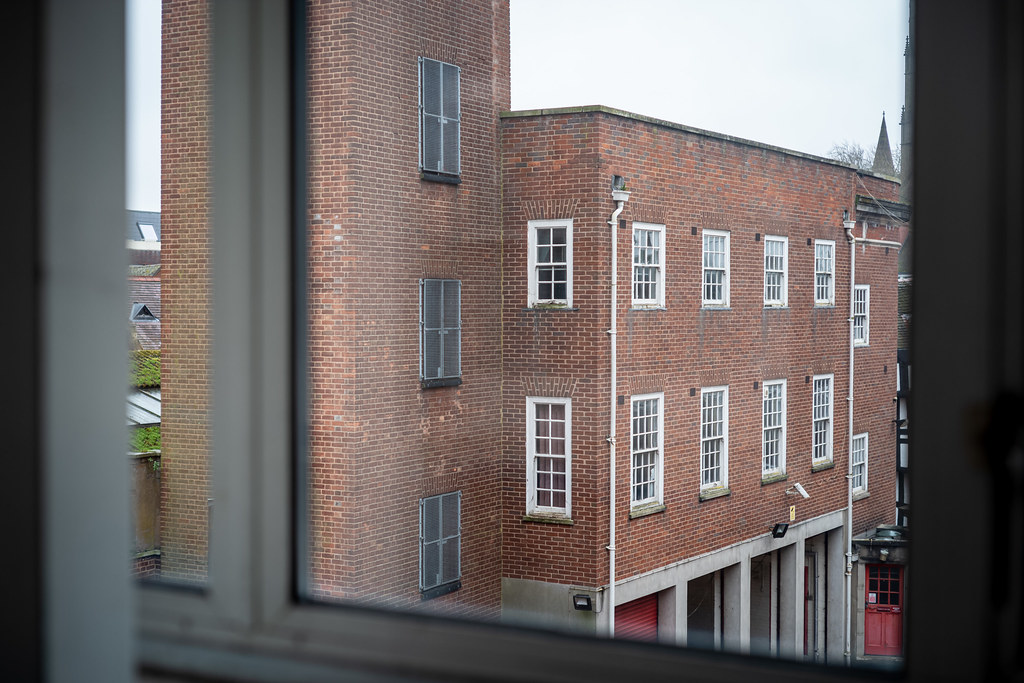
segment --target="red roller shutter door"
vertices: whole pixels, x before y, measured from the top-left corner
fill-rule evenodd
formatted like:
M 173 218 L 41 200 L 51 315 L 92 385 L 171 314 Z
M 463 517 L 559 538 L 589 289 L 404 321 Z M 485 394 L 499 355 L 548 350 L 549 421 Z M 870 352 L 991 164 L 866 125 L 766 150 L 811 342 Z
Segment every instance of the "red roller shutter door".
M 658 603 L 657 594 L 655 593 L 618 606 L 615 611 L 615 636 L 619 638 L 653 641 L 657 641 L 658 629 Z

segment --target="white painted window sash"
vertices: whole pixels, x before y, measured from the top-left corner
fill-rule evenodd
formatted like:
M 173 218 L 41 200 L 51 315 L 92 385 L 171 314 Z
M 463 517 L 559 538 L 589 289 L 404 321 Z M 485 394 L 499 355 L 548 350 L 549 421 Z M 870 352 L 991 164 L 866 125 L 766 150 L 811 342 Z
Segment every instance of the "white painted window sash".
M 632 303 L 633 307 L 663 307 L 665 303 L 665 226 L 660 224 L 633 222 L 632 254 L 633 270 Z
M 856 285 L 854 289 L 854 344 L 860 346 L 868 345 L 869 341 L 870 297 L 870 289 L 869 285 Z
M 833 453 L 833 383 L 834 375 L 815 375 L 812 379 L 812 463 L 819 464 L 832 461 Z
M 728 483 L 728 386 L 720 386 L 701 389 L 700 456 L 701 490 L 726 487 Z
M 527 499 L 526 504 L 527 514 L 549 514 L 567 517 L 571 517 L 572 484 L 571 415 L 571 399 L 564 397 L 527 397 L 526 404 Z M 562 406 L 564 410 L 564 436 L 562 440 L 563 454 L 541 453 L 538 447 L 538 437 L 545 439 L 545 435 L 538 435 L 538 422 L 537 411 L 539 406 Z M 538 458 L 560 459 L 563 465 L 565 506 L 538 504 L 538 474 L 543 473 L 538 466 Z M 556 436 L 549 434 L 546 438 L 556 440 Z M 553 483 L 552 490 L 558 490 Z M 552 447 L 549 451 L 558 450 Z M 551 421 L 556 421 L 552 416 Z
M 573 219 L 561 219 L 559 220 L 532 220 L 528 222 L 528 305 L 562 305 L 572 308 L 573 294 Z M 565 242 L 565 260 L 549 257 L 545 260 L 538 258 L 538 231 L 553 231 L 559 228 L 564 228 L 566 233 Z M 565 297 L 552 296 L 543 297 L 540 288 L 540 271 L 564 266 L 566 275 Z M 546 276 L 544 281 L 549 281 Z
M 637 395 L 631 398 L 631 472 L 630 500 L 632 506 L 662 502 L 663 445 L 664 423 L 664 393 Z
M 855 492 L 867 491 L 868 445 L 868 433 L 862 433 L 853 437 L 851 465 L 852 463 L 852 475 L 851 484 Z
M 702 237 L 702 305 L 706 307 L 727 307 L 729 303 L 730 245 L 730 232 L 715 230 L 703 230 Z
M 764 305 L 782 307 L 786 306 L 788 302 L 788 237 L 766 236 L 764 243 Z
M 814 288 L 816 305 L 833 305 L 835 301 L 834 289 L 835 285 L 835 242 L 828 240 L 816 240 L 814 244 L 815 254 L 814 252 L 815 275 Z
M 765 381 L 762 386 L 762 475 L 770 475 L 785 472 L 786 438 L 786 380 Z

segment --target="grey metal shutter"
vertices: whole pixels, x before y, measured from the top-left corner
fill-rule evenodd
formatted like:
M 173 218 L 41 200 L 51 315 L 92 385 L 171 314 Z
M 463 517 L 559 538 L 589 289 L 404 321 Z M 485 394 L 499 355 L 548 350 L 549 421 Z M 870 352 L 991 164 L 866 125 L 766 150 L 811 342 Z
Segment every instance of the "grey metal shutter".
M 461 376 L 461 282 L 457 280 L 421 279 L 421 380 L 433 380 L 445 378 L 457 378 Z
M 460 518 L 461 498 L 461 491 L 441 495 L 441 518 L 442 536 L 441 559 L 441 584 L 457 580 L 461 575 L 460 567 L 461 557 L 461 522 Z
M 421 378 L 426 379 L 435 379 L 442 377 L 442 338 L 443 334 L 442 315 L 442 280 L 430 279 L 421 281 Z
M 420 590 L 428 590 L 444 584 L 454 582 L 461 578 L 461 491 L 421 499 L 420 504 L 420 565 L 421 569 L 420 582 Z
M 442 315 L 443 319 L 442 348 L 442 372 L 444 377 L 459 377 L 461 373 L 461 282 L 457 280 L 444 280 L 442 284 Z
M 432 588 L 440 584 L 441 566 L 441 530 L 440 517 L 441 499 L 438 495 L 420 500 L 421 556 L 421 589 L 424 590 Z
M 444 123 L 442 131 L 443 135 L 443 172 L 454 174 L 460 174 L 460 67 L 443 63 L 442 76 L 443 95 L 442 102 L 443 107 L 442 114 Z
M 421 145 L 420 159 L 422 170 L 455 175 L 460 173 L 460 70 L 457 66 L 422 57 L 419 61 L 420 67 L 420 123 Z

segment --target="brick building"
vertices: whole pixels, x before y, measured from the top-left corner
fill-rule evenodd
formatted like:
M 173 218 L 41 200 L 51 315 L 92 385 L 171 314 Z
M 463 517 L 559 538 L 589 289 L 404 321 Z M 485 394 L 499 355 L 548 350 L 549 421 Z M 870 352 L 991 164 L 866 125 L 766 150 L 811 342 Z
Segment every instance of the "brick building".
M 856 212 L 858 194 L 895 201 L 897 182 L 819 158 L 604 108 L 509 113 L 508 2 L 424 4 L 382 0 L 375 2 L 312 2 L 308 9 L 308 206 L 307 267 L 309 408 L 307 592 L 315 598 L 352 600 L 605 634 L 614 609 L 619 635 L 742 650 L 841 661 L 850 433 L 858 460 L 852 526 L 858 532 L 893 519 L 895 469 L 869 466 L 872 454 L 894 452 L 895 325 L 896 250 L 867 242 L 857 246 L 854 291 L 844 211 Z M 164 0 L 163 383 L 164 575 L 202 581 L 208 525 L 210 303 L 204 5 Z M 852 431 L 848 411 L 853 326 L 865 341 L 855 349 Z M 887 227 L 856 224 L 858 238 L 891 240 Z M 612 234 L 618 283 L 612 308 Z M 777 522 L 791 525 L 781 538 L 769 533 Z M 852 292 L 863 306 L 850 324 Z M 611 193 L 612 176 L 624 178 L 626 189 Z M 614 582 L 607 545 L 615 548 Z
M 598 106 L 537 112 L 513 112 L 502 115 L 504 248 L 503 596 L 506 616 L 599 632 L 608 627 L 609 544 L 616 548 L 616 632 L 760 652 L 798 653 L 835 662 L 843 653 L 844 518 L 851 433 L 855 444 L 853 527 L 859 531 L 895 518 L 894 430 L 896 249 L 881 243 L 857 245 L 853 428 L 849 420 L 851 253 L 843 217 L 860 203 L 897 199 L 898 184 L 880 174 L 861 172 L 819 158 Z M 856 236 L 891 242 L 895 227 L 855 213 Z M 609 444 L 615 433 L 615 538 L 609 536 Z M 570 503 L 550 505 L 548 470 L 567 473 L 554 487 Z M 555 405 L 567 439 L 546 439 Z M 612 322 L 612 233 L 617 254 L 616 318 Z M 589 594 L 597 613 L 574 610 L 572 595 Z M 621 176 L 629 194 L 612 195 L 612 176 Z M 611 337 L 616 337 L 614 398 L 611 392 Z M 771 526 L 788 522 L 787 535 L 773 539 Z M 870 467 L 872 454 L 882 454 L 884 465 Z M 608 219 L 621 207 L 611 232 Z

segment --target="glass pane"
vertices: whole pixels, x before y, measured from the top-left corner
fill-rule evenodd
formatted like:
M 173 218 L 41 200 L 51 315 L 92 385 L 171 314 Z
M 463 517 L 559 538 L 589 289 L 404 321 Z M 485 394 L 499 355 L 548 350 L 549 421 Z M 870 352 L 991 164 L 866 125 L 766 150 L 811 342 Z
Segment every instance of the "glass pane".
M 508 43 L 548 22 L 560 3 L 525 11 L 507 36 L 506 3 L 474 5 L 473 21 L 421 21 L 410 3 L 385 0 L 378 11 L 328 0 L 309 4 L 306 246 L 309 412 L 307 597 L 499 620 L 511 613 L 578 633 L 608 636 L 611 584 L 638 598 L 635 576 L 672 576 L 661 588 L 692 597 L 685 614 L 675 614 L 675 600 L 657 600 L 666 643 L 686 639 L 726 650 L 742 649 L 715 613 L 741 614 L 731 567 L 756 555 L 761 586 L 750 586 L 750 633 L 774 657 L 804 636 L 778 616 L 802 581 L 802 562 L 792 562 L 797 540 L 816 558 L 820 583 L 806 613 L 810 659 L 842 661 L 842 653 L 828 652 L 827 619 L 864 597 L 845 595 L 832 562 L 847 546 L 843 518 L 850 448 L 846 405 L 851 265 L 841 216 L 876 198 L 895 216 L 900 185 L 879 175 L 820 160 L 827 148 L 788 149 L 767 141 L 681 119 L 679 127 L 654 125 L 642 107 L 636 114 L 538 109 L 529 116 L 500 115 L 512 108 Z M 424 341 L 430 366 L 461 360 L 460 385 L 423 387 L 418 380 L 418 288 L 421 279 L 462 283 L 459 301 L 446 283 L 439 315 L 447 328 Z M 869 361 L 854 388 L 856 433 L 871 431 L 872 452 L 890 453 L 893 370 L 869 376 Z M 857 536 L 894 517 L 895 472 L 872 466 L 872 495 L 857 501 Z M 893 298 L 896 255 L 868 245 L 857 253 L 858 276 Z M 596 153 L 606 173 L 624 173 L 632 194 L 612 231 L 609 178 L 581 170 Z M 617 240 L 616 395 L 610 396 L 611 232 Z M 616 458 L 616 577 L 607 576 L 609 457 Z M 420 502 L 462 492 L 459 521 L 419 515 Z M 751 54 L 751 46 L 715 29 L 744 19 L 733 12 L 708 30 L 735 53 Z M 567 584 L 590 594 L 601 609 L 586 613 L 563 599 Z M 556 54 L 544 53 L 549 70 L 532 76 L 567 90 L 576 79 L 556 77 Z M 450 170 L 461 159 L 460 178 L 423 178 L 415 166 L 420 153 L 427 167 Z M 769 525 L 790 518 L 793 528 L 764 555 Z M 451 0 L 438 0 L 436 17 L 464 16 L 465 8 Z M 639 52 L 634 74 L 664 70 Z M 869 353 L 895 359 L 895 342 L 882 340 Z M 860 593 L 870 559 L 864 551 L 853 584 Z M 418 58 L 439 66 L 437 74 L 416 78 Z M 831 35 L 838 23 L 808 26 L 805 35 Z M 660 310 L 632 310 L 632 299 L 668 304 Z M 678 569 L 700 556 L 703 577 Z M 895 235 L 902 226 L 874 226 L 868 235 Z M 532 303 L 567 300 L 571 290 L 575 310 Z M 817 294 L 833 299 L 835 310 L 814 309 Z M 731 106 L 750 121 L 770 113 Z M 848 82 L 875 83 L 875 75 L 858 71 Z M 702 310 L 702 301 L 731 304 L 732 310 Z M 566 518 L 539 522 L 571 502 Z M 414 103 L 436 102 L 421 120 Z M 881 209 L 857 221 L 887 220 Z M 764 311 L 766 298 L 789 309 Z M 447 594 L 428 590 L 458 580 Z M 824 83 L 808 82 L 802 91 L 815 93 Z M 815 118 L 840 127 L 833 113 Z M 577 22 L 559 22 L 562 31 L 575 31 Z M 757 475 L 785 471 L 787 480 Z M 829 457 L 836 466 L 812 472 Z
M 140 578 L 201 585 L 207 580 L 210 521 L 215 503 L 210 494 L 212 343 L 213 329 L 210 147 L 211 143 L 210 38 L 209 10 L 205 3 L 130 1 L 127 5 L 128 188 L 126 209 L 129 299 L 124 308 L 129 327 L 131 380 L 127 400 L 134 534 L 133 573 Z

